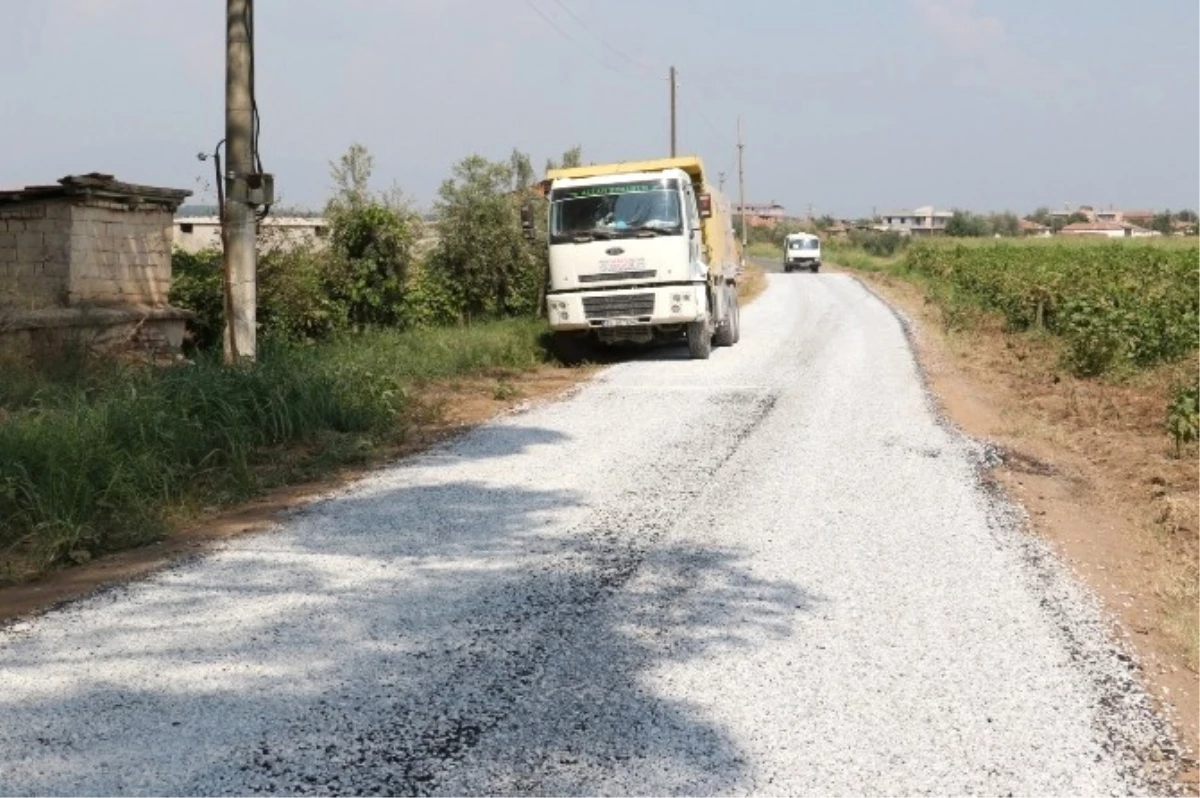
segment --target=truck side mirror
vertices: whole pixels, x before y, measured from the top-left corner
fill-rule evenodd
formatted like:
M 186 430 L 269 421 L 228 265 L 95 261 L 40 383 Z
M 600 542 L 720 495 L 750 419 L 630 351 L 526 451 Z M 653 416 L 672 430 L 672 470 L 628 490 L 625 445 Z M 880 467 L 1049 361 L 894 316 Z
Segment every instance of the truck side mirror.
M 710 218 L 712 215 L 712 199 L 710 194 L 706 193 L 700 193 L 698 199 L 699 211 L 701 218 Z
M 522 231 L 525 238 L 529 240 L 533 240 L 535 236 L 535 232 L 533 216 L 533 210 L 530 202 L 527 200 L 521 204 L 520 213 Z

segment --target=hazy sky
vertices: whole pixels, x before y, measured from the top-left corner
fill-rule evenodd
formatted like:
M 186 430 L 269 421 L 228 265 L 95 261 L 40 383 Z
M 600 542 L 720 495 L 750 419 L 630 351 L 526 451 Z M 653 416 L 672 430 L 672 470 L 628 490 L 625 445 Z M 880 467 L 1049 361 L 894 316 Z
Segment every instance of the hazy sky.
M 473 152 L 500 159 L 516 146 L 531 153 L 539 170 L 547 157 L 580 143 L 589 162 L 660 157 L 669 151 L 667 67 L 679 68 L 679 150 L 702 155 L 711 171 L 727 171 L 726 192 L 736 195 L 736 118 L 741 114 L 745 130 L 747 199 L 847 216 L 920 205 L 1025 211 L 1066 202 L 1136 208 L 1196 207 L 1200 172 L 1200 12 L 1194 0 L 390 0 L 256 0 L 257 65 L 263 160 L 285 202 L 319 207 L 329 192 L 328 162 L 357 140 L 375 154 L 377 187 L 397 184 L 418 203 L 429 204 L 454 161 Z M 197 189 L 196 201 L 211 201 L 211 166 L 195 159 L 223 136 L 223 0 L 0 0 L 0 44 L 11 66 L 0 86 L 0 187 L 51 182 L 68 173 L 105 171 L 124 180 Z

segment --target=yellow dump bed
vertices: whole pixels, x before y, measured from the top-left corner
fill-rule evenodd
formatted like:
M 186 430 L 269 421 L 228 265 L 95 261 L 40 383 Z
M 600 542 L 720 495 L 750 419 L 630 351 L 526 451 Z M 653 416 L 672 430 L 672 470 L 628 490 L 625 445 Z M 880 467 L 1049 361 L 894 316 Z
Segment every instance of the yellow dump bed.
M 710 272 L 722 274 L 728 279 L 734 279 L 741 262 L 740 246 L 733 229 L 733 210 L 730 203 L 719 190 L 708 181 L 701 159 L 695 155 L 670 158 L 623 162 L 554 169 L 546 171 L 546 182 L 557 179 L 576 179 L 679 169 L 689 175 L 697 194 L 705 193 L 710 196 L 712 214 L 703 221 L 703 233 Z
M 679 157 L 641 161 L 633 161 L 547 170 L 546 179 L 575 179 L 644 172 L 655 172 L 675 168 L 683 170 L 691 176 L 694 183 L 704 183 L 704 172 L 701 160 L 694 156 Z

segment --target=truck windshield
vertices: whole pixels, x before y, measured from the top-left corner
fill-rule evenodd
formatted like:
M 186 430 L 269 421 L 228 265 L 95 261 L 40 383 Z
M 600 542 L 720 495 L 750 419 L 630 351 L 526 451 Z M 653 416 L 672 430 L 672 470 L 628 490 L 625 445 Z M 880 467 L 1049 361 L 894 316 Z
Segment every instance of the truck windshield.
M 799 240 L 792 240 L 789 244 L 789 249 L 794 250 L 815 250 L 819 248 L 819 241 L 816 239 L 801 239 Z
M 551 237 L 566 241 L 576 237 L 613 238 L 642 234 L 659 235 L 682 234 L 681 209 L 677 180 L 600 185 L 555 189 L 551 194 Z

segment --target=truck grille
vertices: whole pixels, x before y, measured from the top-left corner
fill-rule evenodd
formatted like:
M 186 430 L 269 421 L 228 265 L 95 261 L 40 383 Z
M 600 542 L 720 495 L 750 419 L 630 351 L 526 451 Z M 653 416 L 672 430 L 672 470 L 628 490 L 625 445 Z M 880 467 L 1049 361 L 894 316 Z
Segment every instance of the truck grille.
M 653 314 L 655 297 L 652 292 L 642 294 L 615 295 L 596 297 L 583 297 L 583 303 L 586 319 L 599 319 L 623 317 L 647 317 Z
M 642 271 L 590 274 L 580 275 L 578 279 L 580 283 L 588 283 L 604 281 L 611 281 L 637 279 L 648 279 L 656 276 L 656 270 L 647 270 Z

